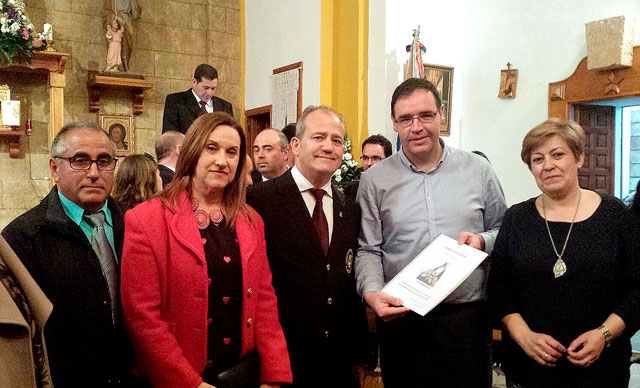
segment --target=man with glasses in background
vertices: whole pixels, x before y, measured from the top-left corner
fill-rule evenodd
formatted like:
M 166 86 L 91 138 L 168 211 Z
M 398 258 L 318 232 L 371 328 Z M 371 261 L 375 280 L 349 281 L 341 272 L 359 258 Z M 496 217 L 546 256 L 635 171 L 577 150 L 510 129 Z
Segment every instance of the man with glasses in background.
M 377 314 L 380 342 L 382 375 L 385 388 L 425 386 L 454 388 L 491 387 L 490 351 L 491 335 L 486 299 L 487 262 L 483 263 L 442 303 L 423 317 L 402 306 L 402 301 L 379 290 L 441 233 L 480 250 L 491 252 L 506 206 L 503 192 L 495 174 L 487 161 L 480 156 L 445 145 L 438 135 L 444 111 L 437 88 L 426 80 L 414 78 L 405 81 L 395 89 L 391 102 L 391 119 L 402 144 L 401 149 L 378 166 L 362 174 L 357 199 L 362 211 L 362 225 L 355 267 L 358 291 Z
M 361 159 L 364 172 L 370 168 L 370 167 L 378 163 L 392 155 L 392 146 L 389 140 L 381 135 L 370 135 L 362 144 L 362 154 Z
M 105 132 L 94 123 L 74 123 L 63 127 L 52 142 L 50 169 L 56 184 L 40 204 L 15 219 L 1 233 L 55 307 L 45 329 L 45 335 L 53 384 L 59 387 L 138 387 L 129 374 L 131 354 L 119 303 L 119 267 L 124 231 L 123 214 L 118 204 L 110 197 L 117 159 L 114 158 L 116 147 Z

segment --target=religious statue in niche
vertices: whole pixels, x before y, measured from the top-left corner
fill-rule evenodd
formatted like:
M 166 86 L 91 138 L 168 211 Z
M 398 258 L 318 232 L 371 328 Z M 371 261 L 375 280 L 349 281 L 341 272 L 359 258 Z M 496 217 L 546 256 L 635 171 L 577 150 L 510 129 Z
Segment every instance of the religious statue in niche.
M 116 16 L 107 26 L 107 30 L 105 36 L 109 43 L 108 48 L 106 61 L 107 63 L 105 70 L 107 72 L 117 72 L 124 71 L 124 68 L 122 58 L 122 38 L 124 31 L 122 24 Z
M 506 70 L 501 70 L 501 74 L 500 87 L 498 97 L 505 99 L 507 98 L 511 99 L 515 98 L 516 94 L 517 83 L 518 71 L 517 69 L 511 69 L 511 65 L 508 61 Z
M 141 11 L 139 6 L 136 0 L 112 0 L 112 10 L 106 18 L 105 23 L 107 31 L 105 35 L 109 43 L 107 58 L 107 67 L 104 71 L 115 72 L 121 71 L 124 72 L 129 72 L 133 48 L 133 21 L 139 19 Z M 118 26 L 114 26 L 117 22 Z

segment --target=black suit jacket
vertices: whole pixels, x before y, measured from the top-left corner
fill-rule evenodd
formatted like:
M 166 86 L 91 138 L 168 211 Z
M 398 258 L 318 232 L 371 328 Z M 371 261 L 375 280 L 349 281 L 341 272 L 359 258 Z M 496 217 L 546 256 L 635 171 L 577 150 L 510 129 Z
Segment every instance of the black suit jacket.
M 166 187 L 173 179 L 175 173 L 171 169 L 166 166 L 162 164 L 158 164 L 158 168 L 163 185 L 163 187 Z
M 184 134 L 196 118 L 200 116 L 201 112 L 200 106 L 193 94 L 192 89 L 186 91 L 170 94 L 166 98 L 164 109 L 162 133 L 173 130 Z M 214 112 L 225 112 L 233 116 L 232 104 L 220 98 L 213 96 L 213 102 Z
M 253 170 L 250 175 L 251 175 L 252 180 L 253 184 L 257 184 L 263 182 L 262 178 L 262 174 L 258 171 L 257 170 Z
M 366 351 L 367 324 L 363 304 L 356 292 L 353 268 L 360 226 L 360 209 L 334 187 L 333 192 L 333 230 L 328 256 L 323 253 L 310 215 L 289 169 L 282 176 L 257 185 L 249 189 L 247 200 L 258 212 L 264 220 L 267 251 L 277 297 L 280 319 L 289 348 L 294 376 L 294 385 L 301 387 L 330 386 L 335 387 L 350 386 L 350 368 L 361 361 Z
M 56 387 L 83 387 L 87 386 L 104 387 L 109 385 L 108 381 L 127 380 L 131 365 L 131 347 L 126 334 L 123 322 L 118 322 L 115 327 L 112 321 L 108 287 L 97 258 L 85 234 L 65 213 L 58 196 L 57 187 L 54 187 L 41 203 L 14 220 L 1 233 L 53 304 L 54 308 L 45 328 L 45 336 L 53 382 Z M 124 230 L 123 213 L 117 202 L 109 197 L 108 204 L 112 217 L 116 254 L 121 258 Z

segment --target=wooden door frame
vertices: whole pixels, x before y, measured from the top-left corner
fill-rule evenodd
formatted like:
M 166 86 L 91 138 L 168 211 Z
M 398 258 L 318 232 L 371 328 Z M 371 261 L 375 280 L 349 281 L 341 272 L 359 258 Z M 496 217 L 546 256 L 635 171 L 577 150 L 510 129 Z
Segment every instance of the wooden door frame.
M 549 83 L 548 90 L 548 118 L 555 117 L 563 119 L 571 118 L 571 106 L 575 103 L 612 100 L 627 97 L 640 96 L 640 46 L 634 46 L 632 66 L 609 70 L 587 70 L 587 57 L 582 59 L 571 76 L 561 81 Z
M 253 142 L 257 133 L 252 133 L 250 126 L 250 121 L 253 116 L 257 116 L 269 113 L 269 122 L 267 127 L 270 127 L 272 122 L 272 105 L 263 106 L 245 111 L 245 134 L 247 146 L 247 152 L 253 160 L 253 154 L 252 150 Z

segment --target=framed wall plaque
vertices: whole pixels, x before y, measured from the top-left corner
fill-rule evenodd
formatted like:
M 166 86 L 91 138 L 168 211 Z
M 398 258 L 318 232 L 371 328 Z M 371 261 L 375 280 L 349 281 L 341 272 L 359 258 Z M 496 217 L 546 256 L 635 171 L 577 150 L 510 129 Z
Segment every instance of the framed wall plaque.
M 107 133 L 116 146 L 116 156 L 126 156 L 135 153 L 135 129 L 132 115 L 122 115 L 100 114 L 99 117 L 99 124 Z
M 441 125 L 440 135 L 445 136 L 450 136 L 451 120 L 451 113 L 452 89 L 454 68 L 452 67 L 428 64 L 423 64 L 424 68 L 425 79 L 426 79 L 435 85 L 441 97 L 441 101 L 444 107 L 444 112 Z

